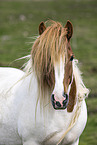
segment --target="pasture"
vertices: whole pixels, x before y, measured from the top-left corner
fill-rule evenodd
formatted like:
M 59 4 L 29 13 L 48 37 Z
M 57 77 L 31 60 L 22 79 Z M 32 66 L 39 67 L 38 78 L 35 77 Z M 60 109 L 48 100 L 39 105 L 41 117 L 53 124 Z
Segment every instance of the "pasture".
M 88 110 L 88 120 L 87 125 L 81 137 L 80 138 L 80 145 L 97 145 L 97 89 L 97 52 L 96 48 L 97 42 L 97 1 L 95 0 L 0 0 L 0 66 L 9 66 L 19 68 L 21 69 L 21 67 L 25 61 L 24 60 L 14 61 L 16 59 L 30 54 L 33 38 L 31 37 L 39 35 L 38 34 L 38 28 L 39 24 L 41 21 L 45 21 L 49 19 L 52 19 L 56 21 L 62 22 L 64 26 L 66 22 L 69 19 L 72 23 L 74 27 L 74 33 L 72 39 L 71 45 L 76 58 L 79 60 L 79 64 L 80 70 L 84 73 L 82 74 L 85 85 L 90 89 L 90 93 L 88 98 L 86 99 Z

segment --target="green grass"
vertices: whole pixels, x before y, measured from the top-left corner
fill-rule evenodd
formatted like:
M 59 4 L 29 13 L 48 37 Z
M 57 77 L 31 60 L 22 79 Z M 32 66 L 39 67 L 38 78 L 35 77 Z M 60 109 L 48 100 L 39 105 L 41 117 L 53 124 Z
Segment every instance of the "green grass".
M 97 97 L 96 99 L 97 93 L 97 47 L 96 49 L 97 41 L 97 0 L 41 0 L 37 1 L 29 0 L 0 0 L 0 66 L 9 66 L 9 64 L 12 66 L 20 68 L 24 62 L 25 61 L 22 61 L 12 62 L 16 59 L 25 55 L 26 55 L 30 54 L 32 43 L 28 43 L 33 41 L 32 37 L 38 35 L 38 28 L 39 24 L 41 21 L 45 21 L 49 19 L 53 19 L 53 20 L 62 22 L 63 25 L 65 25 L 67 20 L 69 19 L 73 24 L 74 29 L 74 33 L 71 41 L 71 45 L 74 52 L 75 56 L 79 61 L 79 66 L 81 70 L 83 73 L 83 78 L 86 85 L 91 91 L 88 99 L 86 100 L 88 108 L 88 120 L 87 125 L 83 133 L 80 138 L 80 145 L 97 145 L 97 106 Z

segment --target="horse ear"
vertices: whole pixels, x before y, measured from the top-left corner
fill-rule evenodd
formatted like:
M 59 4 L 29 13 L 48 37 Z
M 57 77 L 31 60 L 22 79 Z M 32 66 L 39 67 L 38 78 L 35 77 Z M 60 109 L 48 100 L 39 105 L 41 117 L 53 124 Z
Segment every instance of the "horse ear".
M 67 111 L 70 112 L 72 112 L 74 108 L 74 106 L 76 102 L 76 88 L 75 77 L 73 80 L 73 84 L 72 82 L 71 87 L 69 95 L 69 102 L 67 107 Z
M 65 26 L 66 29 L 67 27 L 67 36 L 68 42 L 72 36 L 73 32 L 73 27 L 72 23 L 68 20 Z
M 45 22 L 41 22 L 39 26 L 39 33 L 40 35 L 45 31 L 46 27 L 44 23 Z

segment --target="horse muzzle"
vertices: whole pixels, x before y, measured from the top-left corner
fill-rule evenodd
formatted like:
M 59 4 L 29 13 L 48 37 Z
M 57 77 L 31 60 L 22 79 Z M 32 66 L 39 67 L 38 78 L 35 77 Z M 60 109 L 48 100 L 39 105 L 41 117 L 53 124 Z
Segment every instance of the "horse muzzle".
M 62 99 L 62 101 L 57 100 L 55 96 L 54 95 L 53 93 L 51 96 L 51 101 L 54 109 L 58 110 L 61 109 L 66 109 L 67 106 L 69 101 L 69 96 L 67 94 L 63 94 Z

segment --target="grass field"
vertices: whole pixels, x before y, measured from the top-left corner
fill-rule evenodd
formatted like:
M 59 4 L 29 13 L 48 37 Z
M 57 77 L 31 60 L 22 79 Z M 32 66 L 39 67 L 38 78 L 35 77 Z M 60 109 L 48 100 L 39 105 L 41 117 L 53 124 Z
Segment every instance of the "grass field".
M 33 41 L 32 37 L 38 35 L 38 26 L 41 21 L 45 21 L 49 19 L 51 19 L 62 22 L 64 26 L 66 22 L 69 19 L 72 23 L 74 27 L 74 32 L 71 43 L 75 56 L 79 61 L 80 70 L 83 72 L 83 79 L 86 85 L 90 90 L 90 94 L 88 99 L 86 100 L 88 108 L 88 120 L 87 125 L 83 133 L 80 138 L 80 145 L 97 145 L 97 89 L 97 46 L 96 48 L 97 42 L 97 0 L 0 0 L 0 66 L 13 66 L 19 68 L 21 67 L 24 62 L 25 61 L 20 61 L 12 62 L 16 59 L 23 56 L 30 54 L 32 43 L 29 43 Z

